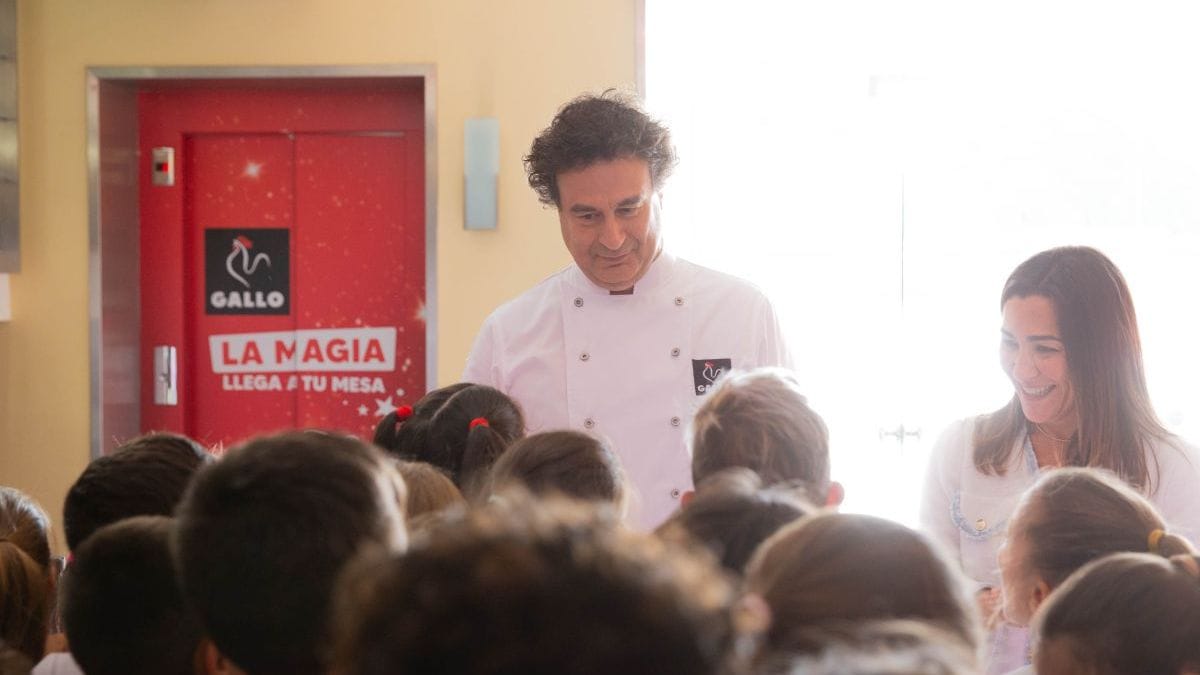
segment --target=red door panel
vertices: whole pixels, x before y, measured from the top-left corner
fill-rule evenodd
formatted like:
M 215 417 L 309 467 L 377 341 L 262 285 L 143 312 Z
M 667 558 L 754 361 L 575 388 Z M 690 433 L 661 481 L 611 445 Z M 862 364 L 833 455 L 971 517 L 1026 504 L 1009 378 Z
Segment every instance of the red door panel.
M 411 135 L 391 136 L 300 135 L 296 141 L 297 228 L 296 309 L 301 326 L 315 328 L 354 329 L 387 327 L 390 335 L 367 334 L 335 344 L 342 353 L 324 354 L 318 364 L 328 369 L 305 382 L 322 385 L 302 387 L 298 409 L 305 425 L 360 430 L 424 389 L 425 327 L 424 316 L 424 231 L 419 203 L 394 187 L 410 183 L 406 158 L 422 155 L 412 148 Z M 394 368 L 382 371 L 378 352 L 371 352 L 377 338 Z
M 205 443 L 226 442 L 259 432 L 296 427 L 296 392 L 271 387 L 271 377 L 281 378 L 273 372 L 265 382 L 261 379 L 272 356 L 224 343 L 214 358 L 210 344 L 213 335 L 290 331 L 297 327 L 294 314 L 263 314 L 257 305 L 266 303 L 264 277 L 290 269 L 286 255 L 294 256 L 293 250 L 264 252 L 263 239 L 281 229 L 294 247 L 293 168 L 293 141 L 287 135 L 210 135 L 189 137 L 185 142 L 182 166 L 187 177 L 184 193 L 184 223 L 187 233 L 187 283 L 183 376 L 180 401 L 185 407 L 187 433 Z M 206 255 L 226 264 L 206 270 Z M 221 310 L 256 312 L 251 314 L 217 314 Z M 221 288 L 210 293 L 208 285 Z M 213 254 L 214 242 L 221 248 Z
M 141 186 L 142 380 L 142 428 L 180 431 L 211 445 L 234 443 L 252 435 L 293 427 L 333 428 L 368 436 L 381 415 L 425 392 L 425 229 L 421 89 L 363 85 L 322 89 L 270 87 L 250 89 L 202 87 L 145 92 L 140 99 L 142 172 Z M 152 371 L 154 345 L 176 345 L 179 357 L 179 405 L 155 405 Z M 151 186 L 149 164 L 152 147 L 176 148 L 176 186 Z

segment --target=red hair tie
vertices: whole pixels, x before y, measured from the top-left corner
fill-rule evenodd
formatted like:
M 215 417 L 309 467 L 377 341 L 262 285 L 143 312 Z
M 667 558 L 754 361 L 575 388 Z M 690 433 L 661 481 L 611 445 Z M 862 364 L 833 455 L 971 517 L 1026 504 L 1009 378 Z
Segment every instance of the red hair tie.
M 413 410 L 411 406 L 405 405 L 398 408 L 394 411 L 395 419 L 393 429 L 393 434 L 398 434 L 403 423 L 412 416 Z
M 484 417 L 478 417 L 471 420 L 469 425 L 469 429 L 473 429 L 478 426 L 490 427 L 488 420 Z

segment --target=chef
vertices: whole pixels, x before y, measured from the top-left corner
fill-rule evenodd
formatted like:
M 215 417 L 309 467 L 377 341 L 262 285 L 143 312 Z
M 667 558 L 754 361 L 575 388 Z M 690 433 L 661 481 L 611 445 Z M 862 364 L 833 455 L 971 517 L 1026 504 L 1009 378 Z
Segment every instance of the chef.
M 791 363 L 771 302 L 756 288 L 742 280 L 675 257 L 664 249 L 661 233 L 661 188 L 677 161 L 668 130 L 625 97 L 611 92 L 583 96 L 567 103 L 534 142 L 525 162 L 529 181 L 542 203 L 557 207 L 562 237 L 575 262 L 494 311 L 486 320 L 473 345 L 462 380 L 491 385 L 511 395 L 522 406 L 530 432 L 572 427 L 608 437 L 621 460 L 633 495 L 629 522 L 649 530 L 678 508 L 681 496 L 692 487 L 685 431 L 701 397 L 724 371 Z

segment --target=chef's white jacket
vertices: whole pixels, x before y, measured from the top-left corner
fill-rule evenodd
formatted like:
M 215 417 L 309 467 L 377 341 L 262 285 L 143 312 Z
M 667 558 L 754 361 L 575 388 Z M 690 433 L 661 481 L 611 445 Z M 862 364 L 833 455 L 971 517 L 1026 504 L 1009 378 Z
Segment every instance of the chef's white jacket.
M 743 280 L 674 257 L 663 252 L 629 295 L 614 295 L 590 282 L 574 263 L 498 309 L 485 321 L 469 356 L 462 380 L 491 385 L 511 395 L 522 407 L 530 433 L 569 427 L 607 436 L 621 460 L 632 491 L 630 523 L 649 529 L 664 521 L 678 506 L 681 494 L 693 486 L 685 432 L 703 394 L 722 371 L 767 366 L 792 366 L 772 305 L 757 288 Z

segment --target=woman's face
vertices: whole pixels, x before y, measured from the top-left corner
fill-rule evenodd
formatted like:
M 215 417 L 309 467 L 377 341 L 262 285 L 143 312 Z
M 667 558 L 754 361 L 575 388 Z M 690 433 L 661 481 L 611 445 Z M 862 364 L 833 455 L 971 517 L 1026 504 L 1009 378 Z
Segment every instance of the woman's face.
M 1001 366 L 1013 384 L 1023 412 L 1027 420 L 1065 437 L 1074 432 L 1077 426 L 1073 390 L 1067 364 L 1065 346 L 1061 338 L 1056 313 L 1052 302 L 1044 296 L 1033 295 L 1023 298 L 1013 297 L 1004 303 L 1000 354 Z

